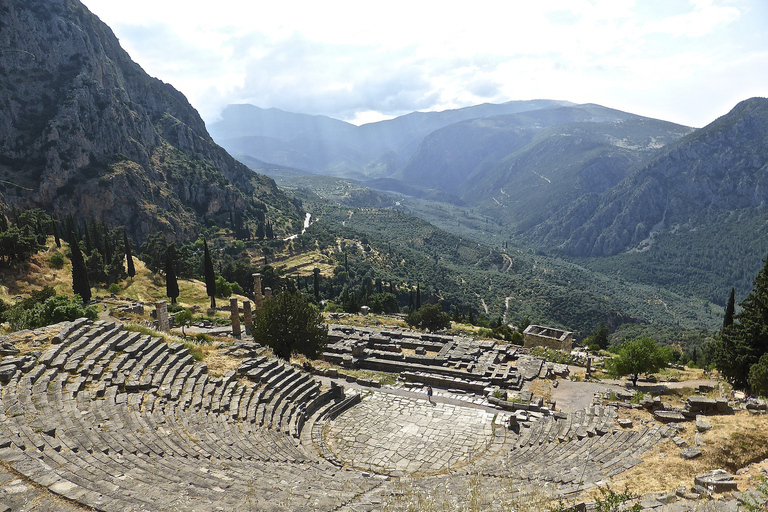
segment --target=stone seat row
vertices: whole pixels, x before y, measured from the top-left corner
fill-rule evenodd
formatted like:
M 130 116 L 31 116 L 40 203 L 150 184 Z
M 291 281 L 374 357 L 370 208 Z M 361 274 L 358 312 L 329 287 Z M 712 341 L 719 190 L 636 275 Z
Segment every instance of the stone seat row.
M 490 476 L 504 476 L 534 481 L 539 480 L 558 484 L 562 492 L 566 494 L 591 486 L 602 480 L 616 475 L 640 463 L 640 456 L 654 445 L 662 438 L 670 435 L 670 430 L 663 426 L 645 427 L 641 429 L 620 431 L 614 430 L 595 435 L 556 437 L 556 423 L 566 424 L 565 420 L 559 420 L 549 417 L 541 420 L 539 426 L 530 430 L 538 433 L 522 444 L 516 438 L 505 458 L 499 463 L 488 465 L 484 471 Z
M 564 442 L 608 433 L 616 430 L 614 424 L 617 414 L 615 408 L 596 405 L 566 415 L 558 413 L 551 416 L 545 416 L 534 422 L 523 422 L 519 428 L 519 436 L 516 444 L 520 447 L 531 445 L 540 445 L 546 442 Z
M 16 369 L 0 390 L 0 459 L 27 477 L 61 495 L 100 510 L 143 510 L 166 509 L 193 510 L 233 509 L 251 504 L 266 509 L 295 502 L 295 489 L 300 489 L 306 509 L 332 510 L 374 485 L 357 473 L 340 470 L 304 450 L 298 440 L 303 418 L 330 397 L 311 378 L 284 365 L 262 384 L 239 383 L 235 371 L 215 379 L 181 346 L 174 346 L 148 336 L 126 332 L 108 323 L 77 322 L 63 326 L 56 344 L 38 358 L 36 365 Z

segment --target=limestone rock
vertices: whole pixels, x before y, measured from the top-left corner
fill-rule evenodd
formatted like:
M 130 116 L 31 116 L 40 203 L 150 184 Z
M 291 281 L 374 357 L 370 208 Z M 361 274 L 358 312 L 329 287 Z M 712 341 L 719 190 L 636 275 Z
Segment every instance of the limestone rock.
M 721 469 L 715 469 L 703 474 L 696 476 L 694 480 L 695 485 L 701 486 L 710 491 L 718 493 L 728 491 L 733 491 L 737 490 L 737 484 L 734 480 L 734 476 L 726 471 Z
M 690 460 L 696 458 L 702 455 L 701 449 L 694 447 L 690 447 L 682 450 L 680 456 L 685 459 Z
M 712 424 L 707 421 L 702 417 L 701 416 L 697 416 L 695 425 L 698 432 L 704 432 L 708 431 L 712 428 Z

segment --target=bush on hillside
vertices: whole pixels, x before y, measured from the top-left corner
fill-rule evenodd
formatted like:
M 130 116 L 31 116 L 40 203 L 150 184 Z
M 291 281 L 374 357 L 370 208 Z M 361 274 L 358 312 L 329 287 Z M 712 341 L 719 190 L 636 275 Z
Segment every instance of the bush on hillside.
M 412 327 L 420 329 L 434 331 L 450 328 L 451 320 L 449 315 L 442 312 L 439 304 L 427 304 L 407 315 L 405 319 L 406 323 Z

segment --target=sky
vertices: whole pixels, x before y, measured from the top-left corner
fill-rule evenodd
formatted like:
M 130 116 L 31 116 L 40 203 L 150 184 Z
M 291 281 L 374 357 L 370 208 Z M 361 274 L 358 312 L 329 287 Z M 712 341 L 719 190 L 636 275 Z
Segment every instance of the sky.
M 225 105 L 243 103 L 301 113 L 325 115 L 357 124 L 387 119 L 415 111 L 437 111 L 485 103 L 500 103 L 513 100 L 550 99 L 596 104 L 695 127 L 702 127 L 727 112 L 739 101 L 755 96 L 768 96 L 768 0 L 583 0 L 439 2 L 424 0 L 369 2 L 358 0 L 291 1 L 237 0 L 82 0 L 85 5 L 114 30 L 123 47 L 147 72 L 182 91 L 208 124 L 217 120 Z

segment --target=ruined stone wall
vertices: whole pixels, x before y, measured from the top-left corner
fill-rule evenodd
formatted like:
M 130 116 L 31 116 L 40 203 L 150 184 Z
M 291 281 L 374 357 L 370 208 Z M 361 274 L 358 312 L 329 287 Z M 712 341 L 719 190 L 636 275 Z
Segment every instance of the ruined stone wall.
M 541 347 L 568 352 L 572 350 L 573 332 L 537 325 L 529 325 L 524 332 L 524 348 Z

